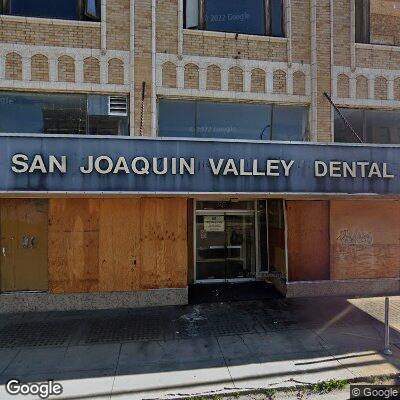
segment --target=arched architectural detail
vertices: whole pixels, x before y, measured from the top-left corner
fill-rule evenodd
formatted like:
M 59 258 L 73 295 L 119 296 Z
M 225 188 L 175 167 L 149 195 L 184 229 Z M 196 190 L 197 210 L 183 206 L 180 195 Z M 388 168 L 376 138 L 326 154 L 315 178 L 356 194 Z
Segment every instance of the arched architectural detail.
M 75 82 L 75 62 L 73 58 L 69 56 L 65 55 L 58 57 L 58 81 L 63 82 Z
M 287 76 L 285 71 L 281 70 L 275 70 L 273 74 L 273 91 L 274 93 L 285 94 L 287 93 Z
M 400 101 L 400 77 L 394 79 L 394 99 L 398 101 Z
M 342 98 L 349 98 L 350 96 L 350 82 L 349 77 L 345 74 L 340 74 L 337 79 L 337 97 Z
M 239 67 L 235 66 L 235 67 L 230 68 L 228 72 L 228 90 L 231 91 L 242 92 L 243 90 L 243 70 Z
M 359 75 L 356 79 L 356 98 L 361 99 L 368 99 L 369 95 L 368 82 L 368 78 L 363 75 Z
M 208 66 L 207 73 L 206 89 L 209 90 L 221 90 L 221 70 L 218 66 L 214 65 Z
M 381 76 L 375 78 L 375 91 L 374 96 L 376 100 L 387 100 L 388 98 L 388 83 L 386 78 Z
M 251 71 L 251 92 L 265 93 L 265 84 L 266 80 L 265 71 L 259 68 L 256 68 Z
M 301 71 L 295 71 L 293 75 L 293 94 L 296 95 L 302 96 L 306 95 L 306 81 L 305 74 Z
M 111 84 L 123 85 L 124 83 L 124 65 L 123 61 L 117 58 L 113 58 L 108 61 L 108 83 Z
M 177 86 L 177 68 L 175 64 L 169 61 L 163 64 L 162 69 L 162 86 L 172 88 L 176 88 Z
M 22 56 L 14 52 L 7 54 L 5 60 L 5 79 L 10 80 L 22 80 Z
M 188 89 L 199 89 L 199 69 L 197 65 L 189 63 L 185 65 L 184 72 L 184 87 Z
M 31 80 L 34 81 L 49 81 L 49 64 L 48 59 L 45 55 L 41 54 L 37 54 L 31 57 Z
M 85 83 L 100 83 L 100 63 L 98 59 L 94 57 L 89 57 L 84 60 L 83 72 L 84 80 Z

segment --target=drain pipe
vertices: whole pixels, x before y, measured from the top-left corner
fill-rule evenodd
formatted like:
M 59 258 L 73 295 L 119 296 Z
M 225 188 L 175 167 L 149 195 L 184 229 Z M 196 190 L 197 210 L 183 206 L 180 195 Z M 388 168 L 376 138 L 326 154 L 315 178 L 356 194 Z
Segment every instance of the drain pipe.
M 130 61 L 129 65 L 130 69 L 130 135 L 133 136 L 135 135 L 135 75 L 134 71 L 135 65 L 135 20 L 134 22 L 135 16 L 135 0 L 131 0 L 130 3 Z

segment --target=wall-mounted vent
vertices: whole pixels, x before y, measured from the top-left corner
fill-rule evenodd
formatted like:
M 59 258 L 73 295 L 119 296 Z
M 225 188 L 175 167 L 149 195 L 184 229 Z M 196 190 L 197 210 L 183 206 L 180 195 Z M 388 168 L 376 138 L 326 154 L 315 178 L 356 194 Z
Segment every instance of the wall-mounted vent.
M 127 116 L 128 112 L 128 108 L 127 97 L 125 96 L 109 96 L 109 102 L 108 113 L 109 115 L 122 116 Z

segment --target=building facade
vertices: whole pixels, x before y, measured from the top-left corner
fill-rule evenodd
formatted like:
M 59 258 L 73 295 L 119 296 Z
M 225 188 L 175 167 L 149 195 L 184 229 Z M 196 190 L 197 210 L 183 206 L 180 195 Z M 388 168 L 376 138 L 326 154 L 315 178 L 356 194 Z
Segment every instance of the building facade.
M 400 147 L 400 1 L 384 0 L 59 0 L 0 0 L 0 311 L 100 308 L 188 303 L 188 284 L 268 280 L 286 296 L 369 295 L 399 292 L 400 226 L 400 185 L 398 180 Z

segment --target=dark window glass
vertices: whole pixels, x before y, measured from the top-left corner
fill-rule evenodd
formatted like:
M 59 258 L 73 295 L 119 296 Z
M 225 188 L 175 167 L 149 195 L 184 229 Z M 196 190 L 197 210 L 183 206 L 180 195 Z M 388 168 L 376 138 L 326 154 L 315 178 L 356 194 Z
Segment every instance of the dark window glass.
M 265 0 L 242 0 L 238 1 L 226 0 L 205 0 L 205 17 L 204 26 L 206 30 L 239 33 L 265 35 Z
M 129 131 L 129 120 L 127 116 L 118 116 L 108 115 L 108 96 L 98 96 L 51 94 L 17 93 L 0 92 L 0 133 L 35 133 L 60 134 L 128 135 Z M 96 99 L 98 103 L 91 101 L 92 97 Z
M 254 210 L 255 205 L 253 201 L 228 201 L 230 202 L 224 201 L 196 201 L 196 209 L 199 210 Z
M 4 92 L 0 94 L 0 132 L 7 133 L 31 133 L 84 134 L 86 131 L 86 96 L 82 95 L 64 95 L 52 94 L 46 95 L 38 94 L 16 93 L 8 93 Z
M 265 199 L 257 202 L 257 208 L 258 228 L 259 230 L 258 235 L 259 257 L 260 271 L 268 271 L 268 246 L 266 245 L 268 242 L 267 221 L 266 204 Z
M 393 144 L 400 144 L 400 112 L 394 111 L 387 111 L 365 110 L 365 142 L 370 143 Z
M 284 36 L 283 25 L 283 13 L 282 0 L 270 0 L 270 25 L 271 23 L 270 35 L 276 37 L 282 37 Z
M 306 108 L 302 107 L 286 106 L 276 106 L 273 108 L 272 125 L 272 135 L 271 140 L 292 141 L 303 141 L 307 136 L 307 113 Z
M 195 136 L 196 103 L 193 101 L 180 101 L 160 100 L 159 105 L 159 136 L 168 137 L 191 137 Z
M 31 17 L 54 18 L 61 19 L 67 19 L 74 20 L 78 18 L 77 7 L 77 0 L 56 0 L 51 1 L 47 0 L 10 0 L 10 8 L 9 13 L 12 15 Z
M 279 37 L 284 37 L 284 23 L 283 0 L 184 0 L 184 27 L 188 29 L 202 29 L 206 30 L 244 34 L 265 35 Z
M 267 204 L 268 224 L 268 239 L 269 261 L 269 270 L 278 272 L 283 279 L 286 275 L 286 263 L 285 232 L 285 228 L 284 205 L 283 200 L 268 200 Z
M 360 142 L 336 111 L 334 117 L 334 132 L 335 142 L 350 143 L 355 143 Z M 363 110 L 355 109 L 341 109 L 340 111 L 347 121 L 360 138 L 363 138 L 364 134 L 363 133 L 364 125 L 363 121 L 364 115 Z
M 307 107 L 275 106 L 264 104 L 254 104 L 219 102 L 159 100 L 159 136 L 182 137 L 218 138 L 229 139 L 301 141 L 307 138 Z
M 400 112 L 396 111 L 368 110 L 354 109 L 342 109 L 340 110 L 348 122 L 360 137 L 364 143 L 389 144 L 400 144 Z M 336 112 L 335 119 L 335 142 L 348 143 L 359 143 L 358 139 L 354 136 L 339 115 Z
M 116 116 L 88 116 L 88 134 L 93 135 L 128 135 L 128 120 L 126 117 Z
M 271 107 L 267 105 L 227 103 L 197 102 L 197 117 L 196 136 L 205 138 L 209 137 L 222 138 L 232 138 L 239 139 L 258 140 L 262 139 L 263 132 L 269 132 Z
M 369 0 L 355 0 L 355 39 L 356 43 L 369 43 L 370 39 L 370 13 Z

